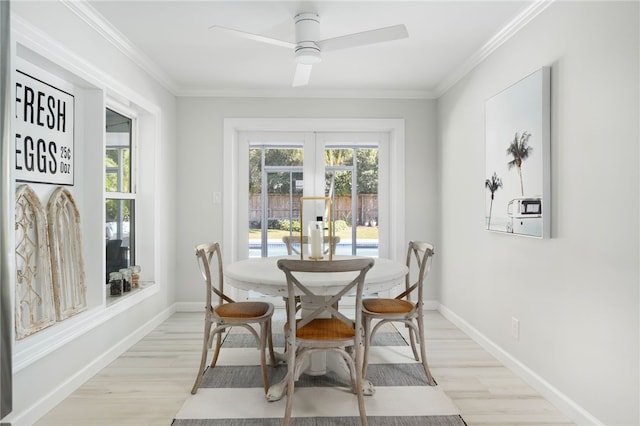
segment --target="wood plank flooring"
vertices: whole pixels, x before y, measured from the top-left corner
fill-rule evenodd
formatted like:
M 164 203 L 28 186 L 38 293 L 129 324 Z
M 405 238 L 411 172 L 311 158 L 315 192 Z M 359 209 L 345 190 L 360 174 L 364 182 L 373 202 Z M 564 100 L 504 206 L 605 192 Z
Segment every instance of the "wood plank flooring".
M 56 425 L 75 426 L 104 425 L 169 425 L 189 393 L 199 364 L 202 338 L 203 313 L 176 313 L 116 360 L 93 377 L 37 422 L 37 426 Z M 549 402 L 436 311 L 428 311 L 425 317 L 429 363 L 431 370 L 438 383 L 459 408 L 468 425 L 568 426 L 573 424 Z

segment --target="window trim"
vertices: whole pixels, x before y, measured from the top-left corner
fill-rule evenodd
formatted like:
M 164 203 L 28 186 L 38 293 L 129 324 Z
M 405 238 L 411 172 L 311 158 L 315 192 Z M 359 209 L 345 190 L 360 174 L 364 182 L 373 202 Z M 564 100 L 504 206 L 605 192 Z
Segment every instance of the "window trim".
M 106 116 L 106 109 L 108 109 L 131 120 L 130 148 L 130 168 L 129 172 L 130 176 L 130 192 L 107 192 L 103 182 L 103 210 L 104 214 L 103 222 L 106 224 L 106 217 L 105 206 L 107 200 L 127 200 L 133 202 L 133 213 L 134 219 L 130 225 L 129 242 L 130 242 L 129 253 L 130 265 L 135 264 L 137 257 L 137 228 L 136 224 L 137 220 L 136 208 L 137 192 L 138 154 L 138 132 L 139 118 L 137 113 L 133 110 L 110 99 L 105 105 L 103 111 Z M 103 147 L 103 181 L 104 182 L 107 168 L 106 163 L 106 151 L 107 147 L 106 140 L 106 124 L 105 127 L 105 135 Z M 104 225 L 103 228 L 104 238 L 106 238 L 106 231 Z M 106 270 L 106 261 L 104 264 Z

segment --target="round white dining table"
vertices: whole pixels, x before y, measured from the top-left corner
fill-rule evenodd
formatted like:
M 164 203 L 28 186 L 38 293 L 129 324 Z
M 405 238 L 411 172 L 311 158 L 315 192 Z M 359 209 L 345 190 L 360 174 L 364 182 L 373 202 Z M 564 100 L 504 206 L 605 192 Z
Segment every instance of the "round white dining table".
M 226 266 L 224 272 L 227 283 L 238 289 L 256 291 L 265 295 L 287 297 L 287 282 L 284 272 L 278 268 L 277 262 L 280 257 L 252 258 L 234 262 Z M 383 258 L 375 258 L 374 266 L 365 275 L 364 293 L 369 294 L 389 290 L 399 284 L 404 284 L 404 280 L 408 270 L 407 266 L 400 262 Z M 337 274 L 310 273 L 298 275 L 302 282 L 318 297 L 327 296 L 340 290 L 354 278 L 353 273 Z M 350 373 L 343 359 L 339 356 L 329 357 L 321 353 L 314 353 L 310 358 L 309 363 L 303 370 L 308 374 L 314 375 L 325 374 L 327 370 L 332 370 L 347 381 L 351 380 Z M 274 401 L 281 399 L 286 391 L 286 379 L 271 386 L 266 396 L 267 400 Z M 311 313 L 314 309 L 314 297 L 301 296 L 302 316 L 308 309 Z M 365 395 L 372 395 L 375 391 L 373 384 L 366 379 L 363 384 Z M 334 256 L 332 260 L 352 259 L 358 256 Z M 285 359 L 284 355 L 276 353 L 277 358 L 281 361 Z M 299 256 L 284 256 L 284 258 L 299 259 Z
M 265 295 L 287 297 L 287 284 L 284 272 L 277 267 L 277 260 L 283 258 L 299 259 L 299 256 L 253 258 L 237 261 L 225 266 L 225 275 L 227 283 L 238 289 L 256 291 Z M 404 282 L 408 269 L 404 263 L 384 258 L 374 258 L 375 264 L 367 273 L 365 279 L 364 292 L 370 294 L 388 290 Z M 353 278 L 352 274 L 328 274 L 310 273 L 304 282 L 316 294 L 320 295 L 329 294 L 342 287 Z M 332 260 L 351 259 L 359 256 L 334 256 Z

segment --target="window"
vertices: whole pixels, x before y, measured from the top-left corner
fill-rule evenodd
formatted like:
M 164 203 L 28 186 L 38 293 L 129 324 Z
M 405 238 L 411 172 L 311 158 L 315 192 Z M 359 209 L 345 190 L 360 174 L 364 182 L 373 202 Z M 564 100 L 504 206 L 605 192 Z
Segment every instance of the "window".
M 537 215 L 541 214 L 541 200 L 524 200 L 522 204 L 522 209 L 521 213 L 526 214 L 530 214 Z
M 105 184 L 105 201 L 106 277 L 107 281 L 110 273 L 129 266 L 135 264 L 135 186 L 132 153 L 135 123 L 133 118 L 128 117 L 110 109 L 106 109 Z

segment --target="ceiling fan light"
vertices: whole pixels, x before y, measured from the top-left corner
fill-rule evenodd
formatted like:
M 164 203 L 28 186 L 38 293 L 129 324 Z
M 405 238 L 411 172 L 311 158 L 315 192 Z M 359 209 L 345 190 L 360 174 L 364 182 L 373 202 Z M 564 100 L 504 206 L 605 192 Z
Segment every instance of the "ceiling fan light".
M 296 49 L 295 53 L 296 61 L 301 64 L 311 65 L 321 62 L 321 55 L 319 49 L 315 48 L 304 47 Z

